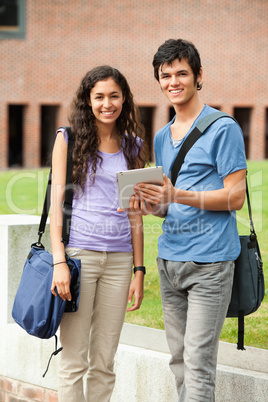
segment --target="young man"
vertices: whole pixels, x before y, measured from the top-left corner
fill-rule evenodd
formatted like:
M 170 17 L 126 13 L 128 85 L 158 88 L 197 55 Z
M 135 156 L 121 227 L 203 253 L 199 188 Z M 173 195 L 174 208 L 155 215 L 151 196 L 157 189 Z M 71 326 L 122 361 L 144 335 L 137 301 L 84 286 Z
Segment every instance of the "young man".
M 219 338 L 230 300 L 234 268 L 234 261 L 240 253 L 240 243 L 236 225 L 235 210 L 239 210 L 243 206 L 245 195 L 246 162 L 243 137 L 240 127 L 230 118 L 222 118 L 212 124 L 198 140 L 187 154 L 174 188 L 169 178 L 173 162 L 184 140 L 200 119 L 216 110 L 201 102 L 198 91 L 202 88 L 202 71 L 199 53 L 193 44 L 181 39 L 176 40 L 170 39 L 160 46 L 153 59 L 154 73 L 162 91 L 174 107 L 176 114 L 172 121 L 157 132 L 154 142 L 156 165 L 162 165 L 165 173 L 163 187 L 141 183 L 136 188 L 136 195 L 132 197 L 131 209 L 146 214 L 151 213 L 164 217 L 163 232 L 159 239 L 158 268 L 166 333 L 171 355 L 170 367 L 174 374 L 180 402 L 192 401 L 201 402 L 214 402 L 215 378 Z

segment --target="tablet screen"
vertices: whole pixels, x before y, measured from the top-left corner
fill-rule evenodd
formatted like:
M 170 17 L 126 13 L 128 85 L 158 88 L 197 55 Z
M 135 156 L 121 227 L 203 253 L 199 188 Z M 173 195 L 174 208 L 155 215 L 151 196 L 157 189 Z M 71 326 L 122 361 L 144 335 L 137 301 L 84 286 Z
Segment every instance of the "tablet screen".
M 135 193 L 134 189 L 134 185 L 142 182 L 147 183 L 161 185 L 163 184 L 163 166 L 157 166 L 155 167 L 150 167 L 141 169 L 137 169 L 122 171 L 116 173 L 118 186 L 119 196 L 120 208 L 124 209 L 129 207 L 129 201 L 131 196 Z

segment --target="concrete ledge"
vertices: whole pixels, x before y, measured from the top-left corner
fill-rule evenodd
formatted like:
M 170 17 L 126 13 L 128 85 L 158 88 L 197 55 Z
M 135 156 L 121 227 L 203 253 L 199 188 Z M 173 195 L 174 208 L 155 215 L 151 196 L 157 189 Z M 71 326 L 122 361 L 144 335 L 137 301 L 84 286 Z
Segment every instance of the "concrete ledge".
M 14 322 L 11 316 L 12 307 L 25 261 L 30 250 L 31 244 L 38 241 L 38 232 L 40 217 L 36 216 L 22 215 L 0 215 L 0 254 L 2 258 L 1 276 L 1 293 L 2 299 L 0 321 L 12 323 Z M 46 230 L 42 238 L 42 242 L 48 251 L 51 251 L 49 228 L 49 224 L 47 224 Z
M 132 339 L 145 340 L 146 347 L 139 347 L 120 343 L 116 357 L 115 367 L 117 376 L 116 384 L 111 402 L 121 402 L 125 400 L 132 402 L 176 402 L 177 398 L 173 375 L 169 368 L 169 353 L 151 349 L 159 342 L 165 344 L 165 335 L 163 331 L 128 324 L 124 324 L 122 339 L 131 331 Z M 57 391 L 60 356 L 53 357 L 49 371 L 46 377 L 42 377 L 50 355 L 54 348 L 54 339 L 42 340 L 29 336 L 17 324 L 8 324 L 5 329 L 0 327 L 1 346 L 0 351 L 0 375 Z M 251 368 L 251 363 L 257 360 L 260 371 L 232 367 L 230 360 L 228 366 L 219 363 L 217 368 L 216 397 L 216 402 L 264 402 L 268 394 L 268 380 L 267 365 L 262 372 L 261 365 L 265 366 L 268 351 L 250 348 L 250 355 L 247 359 L 248 368 Z M 236 350 L 236 345 L 221 343 L 222 354 L 226 346 L 232 350 Z M 248 351 L 240 352 L 241 355 L 247 353 Z
M 236 368 L 235 367 L 225 366 L 218 364 L 217 368 L 216 389 L 216 402 L 262 402 L 267 401 L 268 393 L 268 375 L 261 372 L 254 371 Z
M 121 336 L 117 359 L 117 381 L 112 401 L 114 402 L 121 401 L 121 393 L 123 390 L 128 401 L 143 402 L 157 401 L 162 402 L 176 402 L 178 397 L 176 393 L 173 375 L 170 371 L 168 365 L 170 357 L 164 331 L 145 327 L 141 327 L 125 323 L 123 329 Z M 266 401 L 268 393 L 268 350 L 264 350 L 250 347 L 246 347 L 246 351 L 238 351 L 235 344 L 220 342 L 218 357 L 218 361 L 216 383 L 216 402 L 261 402 Z M 152 386 L 145 385 L 151 383 L 151 373 L 153 373 L 155 380 Z M 145 389 L 144 400 L 142 398 L 140 389 Z M 135 368 L 140 367 L 139 373 Z M 137 376 L 140 377 L 138 383 Z M 134 394 L 136 399 L 132 399 Z
M 246 350 L 245 351 L 237 350 L 236 345 L 234 344 L 224 342 L 220 342 L 218 354 L 218 364 L 248 370 L 260 372 L 268 374 L 268 350 L 261 349 L 245 346 Z M 120 343 L 131 346 L 134 346 L 147 349 L 161 352 L 169 354 L 169 350 L 164 331 L 156 329 L 134 325 L 125 323 L 120 338 Z
M 116 368 L 116 383 L 111 402 L 121 402 L 125 401 L 132 402 L 175 402 L 178 398 L 175 386 L 173 375 L 170 371 L 168 363 L 169 361 L 169 355 L 163 353 L 131 346 L 120 344 L 117 352 L 115 370 Z M 135 337 L 135 330 L 133 334 Z
M 5 377 L 57 391 L 60 356 L 53 357 L 49 371 L 45 378 L 42 377 L 47 365 L 50 355 L 54 350 L 54 338 L 43 340 L 30 336 L 14 323 L 11 314 L 11 310 L 25 260 L 30 248 L 30 243 L 37 240 L 39 217 L 16 216 L 0 216 L 0 251 L 2 258 L 0 289 L 2 300 L 2 306 L 0 318 L 0 376 Z M 124 324 L 116 359 L 116 369 L 117 379 L 112 402 L 174 402 L 178 400 L 176 392 L 173 375 L 169 368 L 169 352 L 164 331 L 128 324 Z M 268 351 L 245 346 L 247 351 L 237 351 L 236 345 L 220 342 L 217 371 L 216 402 L 263 402 L 267 400 L 268 390 Z M 44 245 L 50 251 L 49 226 L 44 236 Z
M 164 353 L 120 344 L 118 351 L 116 362 L 116 369 L 117 377 L 116 384 L 111 402 L 119 402 L 125 400 L 132 402 L 176 402 L 178 398 L 175 388 L 174 378 L 168 367 L 169 355 Z M 219 364 L 217 368 L 216 389 L 216 402 L 263 402 L 267 400 L 268 390 L 268 375 L 264 373 L 255 371 L 242 369 L 221 365 Z M 135 329 L 132 334 L 135 335 Z

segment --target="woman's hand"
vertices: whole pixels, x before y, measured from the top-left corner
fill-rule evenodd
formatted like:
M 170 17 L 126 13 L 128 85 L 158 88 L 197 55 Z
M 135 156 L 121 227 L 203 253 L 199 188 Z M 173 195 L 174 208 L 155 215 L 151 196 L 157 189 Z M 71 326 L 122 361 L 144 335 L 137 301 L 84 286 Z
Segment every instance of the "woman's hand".
M 140 198 L 138 193 L 134 194 L 136 195 L 132 195 L 130 200 L 129 207 L 129 212 L 132 213 L 136 213 L 141 215 L 144 216 L 152 214 L 156 213 L 155 212 L 158 208 L 159 207 L 154 204 L 149 202 L 144 202 L 146 201 Z
M 55 290 L 55 287 L 57 287 L 57 291 L 59 296 L 65 301 L 66 300 L 71 301 L 70 283 L 71 277 L 70 271 L 68 266 L 67 263 L 64 263 L 54 266 L 53 278 L 52 282 L 51 291 L 54 296 L 58 296 Z
M 133 299 L 133 295 L 135 300 L 135 301 L 130 308 L 127 309 L 128 313 L 130 311 L 134 311 L 140 308 L 144 295 L 144 276 L 143 272 L 136 272 L 135 277 L 132 281 L 130 285 L 128 299 L 128 303 L 131 303 Z

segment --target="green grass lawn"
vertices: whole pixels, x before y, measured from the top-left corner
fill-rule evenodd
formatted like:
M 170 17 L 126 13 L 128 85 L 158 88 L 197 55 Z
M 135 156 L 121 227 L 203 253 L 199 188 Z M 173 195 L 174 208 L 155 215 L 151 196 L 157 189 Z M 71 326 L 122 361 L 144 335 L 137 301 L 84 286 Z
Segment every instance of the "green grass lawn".
M 41 214 L 48 174 L 48 169 L 32 170 L 22 170 L 10 170 L 0 173 L 0 214 L 32 214 L 37 215 Z M 164 329 L 156 261 L 157 253 L 157 240 L 161 232 L 161 219 L 148 215 L 144 220 L 145 242 L 145 263 L 147 271 L 145 278 L 145 296 L 140 310 L 126 314 L 126 322 L 155 328 Z M 264 273 L 266 280 L 266 289 L 268 289 L 268 248 L 267 240 L 268 234 L 268 161 L 249 161 L 248 166 L 249 173 L 248 177 L 254 222 L 262 254 L 264 265 Z M 258 311 L 249 316 L 245 317 L 245 345 L 268 349 L 268 290 L 266 290 L 266 295 L 262 304 Z M 220 340 L 233 343 L 237 343 L 237 318 L 226 318 Z M 249 226 L 246 203 L 238 215 L 239 234 L 249 234 Z

